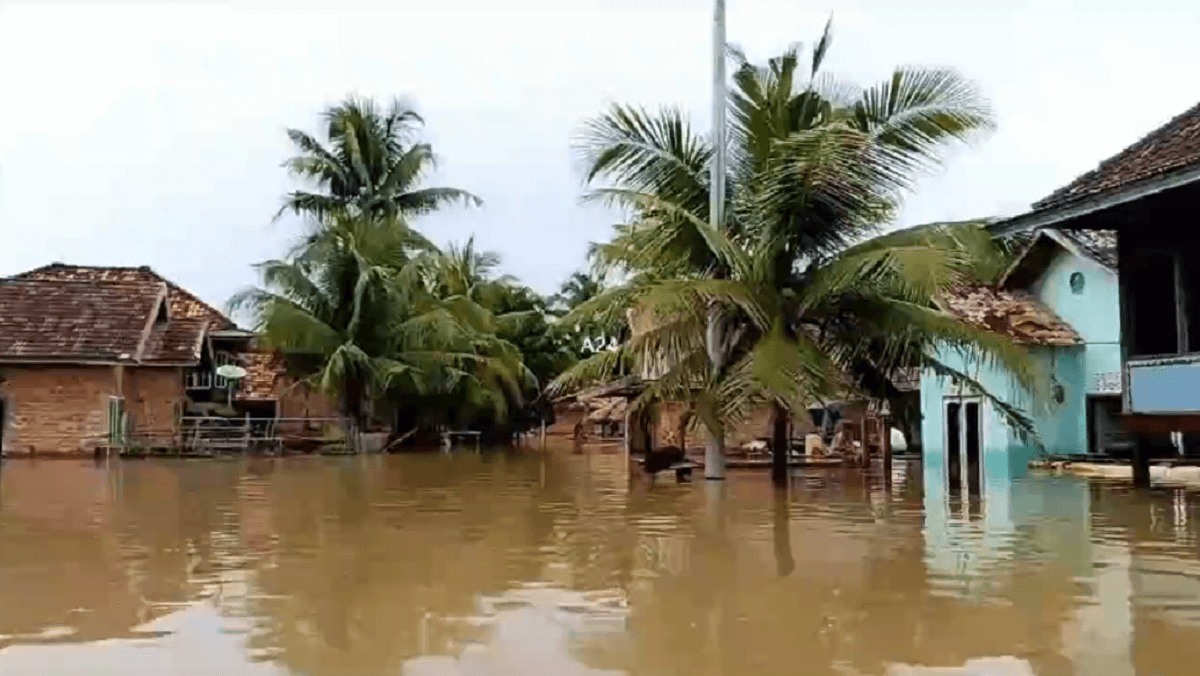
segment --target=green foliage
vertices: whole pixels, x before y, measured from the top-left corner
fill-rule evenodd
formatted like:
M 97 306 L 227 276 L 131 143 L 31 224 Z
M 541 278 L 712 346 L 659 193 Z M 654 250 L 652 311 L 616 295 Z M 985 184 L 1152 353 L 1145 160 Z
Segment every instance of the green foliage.
M 288 355 L 290 364 L 322 391 L 336 397 L 343 420 L 360 428 L 374 421 L 427 428 L 445 424 L 502 426 L 517 418 L 539 397 L 539 387 L 573 362 L 573 356 L 549 322 L 546 301 L 498 271 L 499 256 L 476 248 L 473 240 L 441 250 L 408 225 L 408 219 L 454 201 L 479 202 L 467 192 L 448 188 L 421 189 L 418 184 L 433 162 L 432 148 L 414 141 L 420 117 L 399 101 L 384 113 L 372 101 L 351 98 L 325 112 L 326 144 L 294 129 L 288 134 L 301 152 L 286 164 L 290 171 L 315 185 L 320 192 L 292 192 L 283 208 L 307 216 L 309 230 L 283 258 L 259 264 L 262 286 L 245 290 L 230 300 L 231 309 L 248 309 L 266 343 Z
M 1025 354 L 1005 339 L 962 323 L 935 309 L 936 297 L 960 284 L 991 277 L 1005 260 L 979 222 L 938 224 L 881 234 L 919 177 L 943 164 L 947 148 L 991 129 L 990 111 L 971 83 L 947 69 L 898 68 L 891 78 L 865 90 L 819 72 L 832 39 L 828 25 L 804 71 L 797 47 L 761 65 L 751 64 L 736 47 L 728 50 L 734 63 L 725 227 L 716 231 L 708 224 L 710 146 L 675 108 L 654 113 L 618 104 L 585 126 L 578 144 L 591 188 L 584 198 L 625 208 L 629 221 L 615 226 L 612 241 L 592 248 L 601 269 L 621 271 L 629 280 L 578 305 L 562 319 L 616 322 L 632 309 L 650 320 L 618 353 L 584 359 L 557 379 L 553 387 L 563 390 L 610 377 L 623 367 L 657 375 L 641 399 L 691 400 L 699 418 L 715 433 L 746 416 L 753 406 L 770 401 L 794 409 L 853 391 L 884 397 L 897 394 L 887 375 L 902 367 L 946 368 L 933 360 L 938 345 L 969 349 L 1008 369 L 1022 385 L 1033 381 Z M 1001 407 L 1020 429 L 1032 429 L 1011 407 Z
M 432 212 L 453 203 L 480 205 L 479 198 L 461 189 L 442 187 L 418 187 L 437 162 L 430 144 L 417 142 L 417 131 L 424 121 L 409 104 L 397 98 L 385 112 L 372 100 L 352 96 L 325 111 L 322 116 L 326 125 L 325 142 L 301 130 L 289 129 L 288 135 L 299 153 L 284 164 L 292 175 L 311 183 L 318 191 L 292 191 L 278 214 L 290 211 L 323 219 L 334 214 L 368 214 L 372 216 L 408 218 Z

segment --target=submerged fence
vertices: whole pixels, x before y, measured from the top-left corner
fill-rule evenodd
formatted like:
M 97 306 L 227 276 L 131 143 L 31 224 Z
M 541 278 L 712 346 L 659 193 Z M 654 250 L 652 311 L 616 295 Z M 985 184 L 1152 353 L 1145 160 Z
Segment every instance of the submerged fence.
M 126 455 L 171 454 L 206 455 L 257 453 L 273 454 L 291 452 L 337 451 L 346 449 L 346 441 L 337 418 L 256 418 L 248 416 L 237 418 L 214 416 L 186 416 L 181 418 L 178 428 L 154 430 L 127 430 L 104 438 L 98 451 Z

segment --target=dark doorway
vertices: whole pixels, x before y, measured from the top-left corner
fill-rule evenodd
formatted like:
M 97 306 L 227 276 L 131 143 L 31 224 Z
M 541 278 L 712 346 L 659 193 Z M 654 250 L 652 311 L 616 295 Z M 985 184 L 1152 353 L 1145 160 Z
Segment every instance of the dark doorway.
M 1123 457 L 1128 456 L 1132 449 L 1132 438 L 1120 428 L 1119 423 L 1121 412 L 1121 401 L 1119 396 L 1093 396 L 1088 399 L 1089 408 L 1088 433 L 1088 452 L 1092 454 L 1113 455 Z
M 976 402 L 967 402 L 964 407 L 964 439 L 966 455 L 967 483 L 968 494 L 973 497 L 978 497 L 981 492 L 982 475 L 981 458 L 981 449 L 980 404 Z
M 961 491 L 961 433 L 960 426 L 961 404 L 957 402 L 948 402 L 946 406 L 946 451 L 947 473 L 950 493 L 957 493 Z

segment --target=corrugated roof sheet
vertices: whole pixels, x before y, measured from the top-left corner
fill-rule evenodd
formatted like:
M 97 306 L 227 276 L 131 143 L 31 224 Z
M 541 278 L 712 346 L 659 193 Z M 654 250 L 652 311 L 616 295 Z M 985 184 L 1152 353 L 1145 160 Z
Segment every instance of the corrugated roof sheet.
M 1096 169 L 1082 175 L 1033 205 L 1035 210 L 1051 209 L 1087 198 L 1112 193 L 1140 181 L 1161 176 L 1200 164 L 1200 104 L 1197 104 L 1099 165 Z
M 1082 341 L 1077 332 L 1064 321 L 1028 293 L 1016 290 L 1002 290 L 985 286 L 971 286 L 962 288 L 941 298 L 941 304 L 949 313 L 974 326 L 1007 336 L 1020 343 L 1047 345 L 1073 345 Z

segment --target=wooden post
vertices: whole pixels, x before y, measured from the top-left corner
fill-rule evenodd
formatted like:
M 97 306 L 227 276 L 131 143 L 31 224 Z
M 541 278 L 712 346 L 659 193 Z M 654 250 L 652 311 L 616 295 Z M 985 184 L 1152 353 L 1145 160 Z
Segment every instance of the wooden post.
M 631 460 L 631 448 L 632 438 L 631 433 L 632 411 L 632 406 L 627 406 L 624 418 L 624 437 L 623 442 L 626 466 L 628 466 Z
M 1133 446 L 1132 461 L 1132 473 L 1133 483 L 1135 487 L 1148 488 L 1151 483 L 1150 479 L 1149 458 L 1150 445 L 1149 440 L 1140 436 L 1135 439 Z
M 886 411 L 881 416 L 882 425 L 881 440 L 881 450 L 885 487 L 890 489 L 892 482 L 892 454 L 890 417 Z
M 546 426 L 546 422 L 543 416 L 541 420 L 540 433 L 540 447 L 544 450 L 546 446 L 547 435 Z
M 248 411 L 245 415 L 244 429 L 243 434 L 243 452 L 249 452 L 250 446 L 250 415 Z
M 868 421 L 865 411 L 860 425 L 862 460 L 862 467 L 865 469 L 870 467 L 870 455 L 868 443 Z

